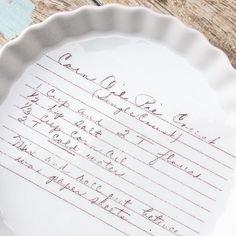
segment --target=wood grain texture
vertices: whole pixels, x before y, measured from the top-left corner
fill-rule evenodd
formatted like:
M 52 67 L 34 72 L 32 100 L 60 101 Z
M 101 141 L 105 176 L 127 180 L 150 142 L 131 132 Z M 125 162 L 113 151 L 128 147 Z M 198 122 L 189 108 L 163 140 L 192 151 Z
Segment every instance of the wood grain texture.
M 11 4 L 15 1 L 20 1 L 18 0 L 0 0 L 0 8 L 1 6 L 1 1 L 6 1 L 9 5 L 9 6 L 6 10 L 10 14 L 7 14 L 13 16 L 15 15 L 23 9 L 20 8 L 24 8 L 24 2 L 31 1 L 34 5 L 35 6 L 33 11 L 32 16 L 31 24 L 33 24 L 41 22 L 50 16 L 58 12 L 74 10 L 82 6 L 87 5 L 95 5 L 94 1 L 92 0 L 19 0 L 22 1 L 19 5 L 17 9 L 16 8 L 12 9 Z M 8 28 L 13 28 L 17 26 L 18 25 L 22 25 L 22 21 L 24 20 L 20 19 L 12 25 L 10 22 L 4 21 L 4 19 L 1 19 L 1 15 L 0 16 L 0 23 L 1 25 L 1 20 L 5 24 L 9 24 Z M 9 41 L 4 35 L 4 32 L 0 32 L 0 45 L 3 45 Z M 14 10 L 15 12 L 12 11 Z
M 0 45 L 3 45 L 9 41 L 4 37 L 4 36 L 2 32 L 0 32 Z
M 119 3 L 134 6 L 144 6 L 165 14 L 174 15 L 187 25 L 198 30 L 204 34 L 212 44 L 222 49 L 228 56 L 233 66 L 236 68 L 236 0 L 162 0 L 99 0 L 102 4 L 113 3 Z M 37 23 L 42 21 L 52 14 L 62 11 L 67 11 L 76 9 L 81 6 L 90 4 L 91 5 L 95 5 L 94 0 L 31 0 L 35 6 L 32 16 L 32 23 Z M 4 37 L 0 31 L 0 44 L 4 44 L 8 41 Z M 19 24 L 22 22 L 16 22 Z
M 33 23 L 37 23 L 41 22 L 45 19 L 54 14 L 58 12 L 65 11 L 69 11 L 77 9 L 79 7 L 86 5 L 94 5 L 94 2 L 91 0 L 46 0 L 32 0 L 32 1 L 35 5 L 35 9 L 32 15 L 32 17 Z
M 233 66 L 236 68 L 236 0 L 103 0 L 103 3 L 118 3 L 134 6 L 141 5 L 162 13 L 176 16 L 178 18 L 187 25 L 198 30 L 204 34 L 212 44 L 222 49 L 228 56 Z

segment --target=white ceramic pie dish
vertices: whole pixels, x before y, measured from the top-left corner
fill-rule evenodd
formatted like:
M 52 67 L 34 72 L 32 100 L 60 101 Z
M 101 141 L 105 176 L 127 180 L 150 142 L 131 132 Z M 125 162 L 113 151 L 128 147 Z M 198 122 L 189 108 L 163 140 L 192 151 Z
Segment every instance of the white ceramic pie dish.
M 27 64 L 31 62 L 46 49 L 62 43 L 66 39 L 81 36 L 91 31 L 104 32 L 117 31 L 125 33 L 141 33 L 148 38 L 164 42 L 170 48 L 178 52 L 182 55 L 194 66 L 206 74 L 210 84 L 219 91 L 223 105 L 234 109 L 236 98 L 235 89 L 236 91 L 235 70 L 230 63 L 226 55 L 219 49 L 210 44 L 206 38 L 199 32 L 186 26 L 177 19 L 171 16 L 163 15 L 154 12 L 148 9 L 140 7 L 129 7 L 114 4 L 101 7 L 91 6 L 82 7 L 78 10 L 71 12 L 59 13 L 49 18 L 41 23 L 30 27 L 23 32 L 20 37 L 10 42 L 2 48 L 0 57 L 1 97 L 6 94 L 13 80 L 26 68 Z
M 236 111 L 236 73 L 226 56 L 222 51 L 210 45 L 203 35 L 196 31 L 186 27 L 179 21 L 173 17 L 161 15 L 144 8 L 131 8 L 118 5 L 109 5 L 101 7 L 83 7 L 76 11 L 67 13 L 60 13 L 37 25 L 33 26 L 28 29 L 18 38 L 7 44 L 2 50 L 0 56 L 0 94 L 2 102 L 15 81 L 21 76 L 25 69 L 49 51 L 54 50 L 62 45 L 72 41 L 78 40 L 82 42 L 95 35 L 105 37 L 118 34 L 125 37 L 133 36 L 137 38 L 141 36 L 145 40 L 162 45 L 182 58 L 196 70 L 202 74 L 215 93 L 220 105 L 228 116 L 231 117 L 231 123 Z M 175 57 L 170 62 L 170 71 L 172 65 L 179 66 L 174 63 Z M 163 60 L 168 62 L 168 54 Z M 106 42 L 110 45 L 112 40 Z M 96 66 L 95 61 L 92 66 Z M 204 94 L 204 99 L 208 97 Z M 94 46 L 89 43 L 88 46 Z M 209 228 L 204 231 L 209 231 Z

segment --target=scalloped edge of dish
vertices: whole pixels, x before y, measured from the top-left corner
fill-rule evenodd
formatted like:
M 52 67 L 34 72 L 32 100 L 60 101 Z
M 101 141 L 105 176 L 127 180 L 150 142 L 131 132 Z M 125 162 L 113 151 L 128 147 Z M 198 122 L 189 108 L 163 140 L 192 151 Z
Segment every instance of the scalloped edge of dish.
M 157 41 L 164 44 L 169 48 L 177 52 L 204 74 L 210 85 L 218 92 L 220 102 L 227 112 L 236 112 L 236 71 L 232 66 L 224 52 L 209 43 L 209 42 L 202 33 L 188 27 L 175 17 L 156 13 L 153 11 L 143 7 L 131 7 L 115 4 L 110 4 L 103 6 L 84 6 L 74 11 L 58 13 L 50 17 L 41 23 L 31 26 L 22 33 L 21 36 L 5 45 L 0 52 L 0 102 L 3 102 L 16 78 L 45 50 L 56 46 L 66 39 L 78 37 L 86 34 L 92 31 L 104 33 L 113 31 L 132 34 L 139 33 L 150 39 Z
M 236 111 L 236 71 L 230 63 L 225 53 L 211 44 L 201 33 L 184 25 L 180 20 L 172 16 L 159 14 L 153 11 L 143 7 L 130 7 L 117 4 L 109 4 L 102 6 L 84 6 L 74 11 L 58 13 L 50 17 L 43 22 L 32 26 L 25 30 L 20 37 L 10 42 L 2 48 L 0 55 L 0 101 L 2 102 L 7 95 L 10 88 L 15 79 L 26 69 L 27 65 L 35 59 L 42 51 L 51 47 L 57 45 L 65 39 L 78 37 L 93 31 L 103 33 L 113 31 L 117 31 L 123 33 L 141 33 L 146 37 L 161 43 L 163 42 L 171 49 L 177 51 L 190 62 L 193 66 L 202 71 L 209 83 L 218 93 L 220 102 L 226 111 Z

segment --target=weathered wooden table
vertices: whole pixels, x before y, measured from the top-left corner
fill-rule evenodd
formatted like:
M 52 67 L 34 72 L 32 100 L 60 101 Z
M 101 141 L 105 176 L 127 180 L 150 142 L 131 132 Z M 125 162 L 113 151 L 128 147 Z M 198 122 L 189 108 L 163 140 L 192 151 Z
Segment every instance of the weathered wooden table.
M 18 36 L 28 25 L 40 22 L 56 12 L 72 10 L 84 5 L 101 5 L 109 3 L 119 3 L 134 6 L 145 6 L 161 13 L 174 15 L 188 25 L 200 31 L 208 38 L 211 43 L 220 48 L 227 54 L 233 66 L 236 67 L 236 0 L 98 0 L 18 0 L 0 0 L 0 46 L 6 43 L 10 40 Z

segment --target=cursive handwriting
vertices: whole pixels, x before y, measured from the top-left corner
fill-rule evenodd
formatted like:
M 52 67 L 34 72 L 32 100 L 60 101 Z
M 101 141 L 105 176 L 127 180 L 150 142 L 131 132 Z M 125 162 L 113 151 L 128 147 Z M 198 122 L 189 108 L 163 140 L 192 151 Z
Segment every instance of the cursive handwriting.
M 177 236 L 182 236 L 176 228 L 171 226 L 168 226 L 163 218 L 165 217 L 162 215 L 158 215 L 154 213 L 154 209 L 152 208 L 148 208 L 150 209 L 143 209 L 143 213 L 142 211 L 143 216 L 153 223 L 158 225 L 165 229 L 166 229 L 171 233 Z
M 192 134 L 198 138 L 206 142 L 211 145 L 215 145 L 217 141 L 221 139 L 221 137 L 219 136 L 215 138 L 211 139 L 210 139 L 206 136 L 200 135 L 200 131 L 195 129 L 195 128 L 189 126 L 186 122 L 187 122 L 186 120 L 189 116 L 188 114 L 184 113 L 180 114 L 178 114 L 173 117 L 173 122 L 178 125 L 182 128 L 188 132 Z
M 180 163 L 179 165 L 175 159 L 175 155 L 176 156 L 172 151 L 168 151 L 163 153 L 158 153 L 156 157 L 157 158 L 155 158 L 149 162 L 150 167 L 151 166 L 155 165 L 158 161 L 158 160 L 162 160 L 175 167 L 182 170 L 188 174 L 195 178 L 199 178 L 201 175 L 201 173 L 197 173 L 197 175 L 193 170 L 189 170 L 189 167 L 185 165 L 181 164 Z

